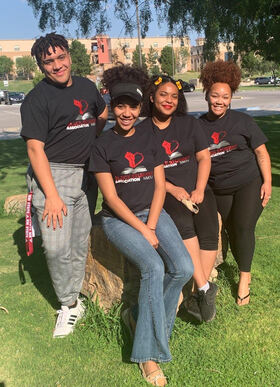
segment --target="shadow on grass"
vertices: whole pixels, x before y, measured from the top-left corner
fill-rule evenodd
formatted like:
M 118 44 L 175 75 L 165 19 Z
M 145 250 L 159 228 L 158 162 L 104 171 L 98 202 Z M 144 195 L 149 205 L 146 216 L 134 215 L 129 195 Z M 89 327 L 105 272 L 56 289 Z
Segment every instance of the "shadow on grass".
M 236 298 L 238 287 L 238 285 L 234 279 L 236 275 L 238 270 L 237 267 L 237 263 L 235 267 L 233 264 L 232 264 L 225 261 L 217 267 L 218 273 L 219 276 L 223 275 L 228 284 L 229 284 L 232 296 L 234 297 L 232 298 Z
M 34 245 L 34 252 L 29 258 L 26 254 L 25 245 L 24 224 L 25 220 L 24 218 L 20 218 L 18 222 L 20 226 L 13 234 L 14 242 L 18 249 L 18 253 L 20 257 L 18 264 L 19 275 L 19 279 L 22 285 L 26 284 L 28 281 L 25 272 L 28 272 L 32 282 L 37 289 L 53 308 L 58 309 L 58 304 L 56 296 L 52 285 L 47 266 L 44 255 L 43 250 L 41 246 L 41 239 L 37 237 L 33 239 Z
M 22 139 L 18 139 L 16 140 L 12 140 L 0 141 L 0 164 L 1 168 L 10 168 L 21 167 L 25 165 L 27 166 L 28 165 L 28 161 L 26 149 L 26 145 Z

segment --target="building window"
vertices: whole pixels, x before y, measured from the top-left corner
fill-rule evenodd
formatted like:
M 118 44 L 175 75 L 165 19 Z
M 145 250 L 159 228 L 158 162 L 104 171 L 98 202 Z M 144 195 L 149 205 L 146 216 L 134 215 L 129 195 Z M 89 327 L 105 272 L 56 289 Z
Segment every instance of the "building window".
M 172 43 L 170 42 L 168 43 L 167 44 L 168 47 L 172 47 Z
M 153 45 L 154 48 L 157 48 L 158 47 L 158 43 L 156 42 L 154 42 Z
M 14 49 L 14 51 L 20 51 L 20 47 L 19 46 L 15 46 Z
M 104 53 L 104 43 L 103 45 L 102 43 L 101 48 L 102 53 Z
M 99 49 L 98 48 L 96 41 L 95 43 L 92 43 L 91 46 L 91 52 L 95 52 Z
M 180 46 L 183 47 L 185 46 L 184 41 L 182 38 L 180 41 Z
M 0 45 L 0 53 L 2 51 L 2 47 Z

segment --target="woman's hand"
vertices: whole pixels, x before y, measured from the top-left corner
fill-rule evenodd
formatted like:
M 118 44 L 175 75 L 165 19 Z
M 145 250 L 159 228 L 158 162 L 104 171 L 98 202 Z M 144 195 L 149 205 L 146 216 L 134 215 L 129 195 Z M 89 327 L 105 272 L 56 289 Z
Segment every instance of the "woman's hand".
M 168 192 L 178 200 L 181 201 L 184 199 L 190 199 L 190 195 L 189 194 L 184 188 L 176 186 L 174 186 L 171 188 L 173 189 Z
M 156 249 L 158 248 L 159 242 L 156 235 L 155 230 L 151 230 L 147 225 L 141 232 L 142 234 L 152 246 L 153 247 Z
M 265 143 L 254 149 L 257 158 L 257 162 L 261 171 L 262 176 L 263 180 L 263 183 L 261 187 L 260 197 L 262 200 L 262 206 L 265 207 L 271 197 L 272 186 L 271 169 L 271 164 L 269 155 L 266 148 Z
M 199 204 L 203 202 L 204 198 L 204 192 L 203 190 L 195 189 L 195 190 L 191 192 L 190 200 L 194 203 Z
M 261 196 L 260 196 L 262 200 L 262 206 L 265 207 L 270 199 L 271 198 L 271 194 L 272 190 L 271 183 L 267 182 L 269 183 L 264 182 L 261 187 Z

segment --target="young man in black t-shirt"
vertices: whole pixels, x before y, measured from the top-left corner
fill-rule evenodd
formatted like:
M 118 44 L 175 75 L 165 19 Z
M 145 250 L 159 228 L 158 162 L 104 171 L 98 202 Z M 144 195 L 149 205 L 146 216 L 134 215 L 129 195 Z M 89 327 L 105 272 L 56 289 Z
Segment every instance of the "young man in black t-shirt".
M 62 309 L 59 310 L 53 337 L 63 337 L 72 332 L 76 322 L 83 315 L 84 307 L 78 296 L 82 285 L 86 260 L 89 234 L 91 226 L 91 214 L 94 210 L 97 188 L 91 180 L 86 171 L 86 166 L 92 145 L 98 132 L 102 131 L 107 118 L 107 108 L 94 83 L 85 78 L 71 76 L 71 58 L 67 41 L 63 36 L 52 33 L 36 40 L 31 51 L 45 77 L 27 96 L 21 107 L 22 125 L 21 135 L 27 143 L 27 150 L 31 165 L 27 177 L 29 190 L 33 192 L 33 205 L 36 210 L 48 266 L 54 288 Z M 89 195 L 90 182 L 94 191 L 91 201 Z

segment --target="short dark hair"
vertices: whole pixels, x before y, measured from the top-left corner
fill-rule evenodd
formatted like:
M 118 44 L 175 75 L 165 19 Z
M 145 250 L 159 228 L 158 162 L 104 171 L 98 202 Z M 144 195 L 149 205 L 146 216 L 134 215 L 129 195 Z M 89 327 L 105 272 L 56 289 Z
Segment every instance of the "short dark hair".
M 42 60 L 42 56 L 50 55 L 49 47 L 50 48 L 51 47 L 55 53 L 57 47 L 59 47 L 69 52 L 69 46 L 68 42 L 64 36 L 62 35 L 57 34 L 54 32 L 51 33 L 45 35 L 47 36 L 42 36 L 36 40 L 32 47 L 31 51 L 31 55 L 36 58 L 37 63 L 42 72 L 43 72 Z
M 147 88 L 144 96 L 142 112 L 144 116 L 152 117 L 153 108 L 153 104 L 150 99 L 151 95 L 154 99 L 157 89 L 163 84 L 171 82 L 178 88 L 178 105 L 175 112 L 172 114 L 177 115 L 185 115 L 187 112 L 187 105 L 182 86 L 180 82 L 175 80 L 171 77 L 164 75 L 156 75 L 151 77 Z M 181 88 L 177 86 L 181 86 Z

